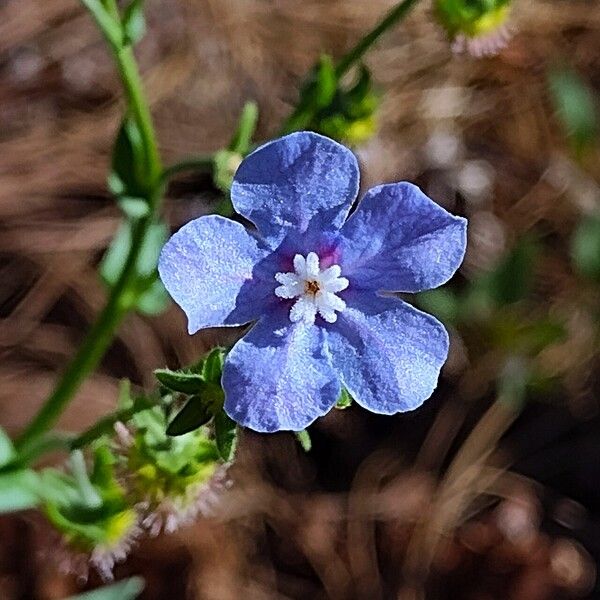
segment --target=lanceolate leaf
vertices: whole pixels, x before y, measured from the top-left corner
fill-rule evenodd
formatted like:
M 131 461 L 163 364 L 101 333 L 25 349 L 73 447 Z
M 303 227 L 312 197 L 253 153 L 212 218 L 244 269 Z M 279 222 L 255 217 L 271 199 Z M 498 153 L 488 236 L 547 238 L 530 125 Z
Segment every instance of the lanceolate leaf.
M 167 435 L 172 436 L 178 436 L 195 430 L 208 422 L 213 416 L 210 405 L 204 401 L 200 396 L 192 396 L 169 424 L 166 430 Z
M 214 348 L 207 356 L 204 362 L 203 369 L 203 375 L 206 381 L 212 383 L 220 383 L 222 373 L 224 356 L 224 352 L 222 348 Z
M 131 247 L 132 239 L 132 221 L 123 221 L 104 256 L 100 265 L 100 273 L 107 285 L 112 286 L 116 283 L 123 269 Z M 137 264 L 137 271 L 140 277 L 150 277 L 155 274 L 158 257 L 167 235 L 166 226 L 162 223 L 155 223 L 149 228 L 140 251 Z
M 138 577 L 134 577 L 81 594 L 69 598 L 66 600 L 133 600 L 138 597 L 144 588 L 144 582 L 142 578 Z
M 310 435 L 307 430 L 302 430 L 295 433 L 295 436 L 305 452 L 309 452 L 312 447 L 312 443 Z
M 140 296 L 137 302 L 137 309 L 140 313 L 151 316 L 162 313 L 170 304 L 170 298 L 158 276 Z
M 173 391 L 188 394 L 195 394 L 201 392 L 204 386 L 205 381 L 202 375 L 184 371 L 174 371 L 167 369 L 156 369 L 154 373 L 159 382 L 165 387 Z
M 39 502 L 39 477 L 33 470 L 27 469 L 19 469 L 21 470 L 7 471 L 0 474 L 0 514 L 10 512 L 35 508 Z
M 115 141 L 112 158 L 112 171 L 109 177 L 109 185 L 111 192 L 117 196 L 145 197 L 147 192 L 144 176 L 146 169 L 146 160 L 142 137 L 138 127 L 134 120 L 126 117 L 122 124 Z
M 345 409 L 351 406 L 353 401 L 352 397 L 346 389 L 347 388 L 342 388 L 341 392 L 336 404 L 336 408 L 341 409 Z
M 146 23 L 143 11 L 144 0 L 131 0 L 130 4 L 125 9 L 123 17 L 123 26 L 125 37 L 125 41 L 130 44 L 134 44 L 141 40 L 146 31 Z

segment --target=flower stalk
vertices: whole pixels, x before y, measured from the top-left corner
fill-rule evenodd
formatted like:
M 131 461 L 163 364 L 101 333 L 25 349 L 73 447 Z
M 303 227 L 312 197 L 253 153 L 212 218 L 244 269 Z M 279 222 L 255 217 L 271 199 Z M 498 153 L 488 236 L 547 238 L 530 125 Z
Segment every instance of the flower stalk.
M 134 306 L 137 293 L 138 274 L 137 269 L 138 259 L 148 232 L 158 213 L 163 190 L 162 169 L 156 136 L 148 103 L 144 93 L 142 81 L 132 48 L 118 32 L 116 16 L 96 3 L 86 0 L 84 4 L 91 12 L 111 47 L 127 100 L 127 107 L 140 132 L 145 156 L 144 181 L 146 190 L 145 199 L 149 209 L 147 214 L 133 223 L 131 245 L 120 274 L 110 293 L 106 303 L 75 356 L 62 375 L 45 404 L 17 440 L 16 445 L 20 452 L 26 452 L 27 448 L 54 425 L 85 379 L 97 366 L 108 348 L 120 323 Z

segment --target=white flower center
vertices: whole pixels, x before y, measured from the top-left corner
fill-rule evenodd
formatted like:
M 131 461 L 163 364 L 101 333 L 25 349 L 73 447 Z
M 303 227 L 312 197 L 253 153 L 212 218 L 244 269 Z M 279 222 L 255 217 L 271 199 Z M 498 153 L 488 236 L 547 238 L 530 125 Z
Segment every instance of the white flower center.
M 341 276 L 341 268 L 335 264 L 323 270 L 319 269 L 319 258 L 316 253 L 311 252 L 305 257 L 297 253 L 293 260 L 294 272 L 280 273 L 275 274 L 276 281 L 281 284 L 275 289 L 275 293 L 279 298 L 289 299 L 298 298 L 290 310 L 290 321 L 297 322 L 302 320 L 308 323 L 314 323 L 317 313 L 327 322 L 332 323 L 337 320 L 337 313 L 345 309 L 346 303 L 335 294 L 347 288 L 349 284 L 349 280 Z

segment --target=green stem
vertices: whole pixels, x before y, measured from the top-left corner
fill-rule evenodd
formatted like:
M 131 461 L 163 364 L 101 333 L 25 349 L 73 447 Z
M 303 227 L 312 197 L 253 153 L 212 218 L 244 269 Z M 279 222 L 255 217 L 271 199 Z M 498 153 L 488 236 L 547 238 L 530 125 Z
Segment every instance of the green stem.
M 106 304 L 89 331 L 82 345 L 65 371 L 48 399 L 39 412 L 21 434 L 16 443 L 18 449 L 23 452 L 54 425 L 85 379 L 97 366 L 109 346 L 120 323 L 134 305 L 138 275 L 137 270 L 138 259 L 147 233 L 158 211 L 162 194 L 161 164 L 156 137 L 148 104 L 144 95 L 142 82 L 132 49 L 128 47 L 117 48 L 111 44 L 128 103 L 128 107 L 140 130 L 146 154 L 146 183 L 149 190 L 147 198 L 150 210 L 147 216 L 134 223 L 132 234 L 132 243 L 122 271 L 110 294 Z M 110 43 L 110 38 L 105 30 L 103 31 Z
M 37 438 L 27 445 L 24 451 L 20 451 L 11 466 L 22 467 L 27 467 L 39 457 L 52 452 L 68 452 L 71 448 L 70 444 L 74 438 L 74 434 L 53 432 Z
M 85 431 L 70 441 L 70 449 L 73 450 L 81 448 L 89 444 L 104 435 L 112 433 L 114 426 L 117 422 L 127 423 L 136 414 L 145 410 L 152 408 L 157 405 L 156 401 L 143 397 L 139 397 L 134 399 L 132 406 L 117 411 L 102 418 Z
M 419 0 L 403 0 L 390 10 L 382 20 L 347 53 L 342 57 L 336 66 L 335 72 L 338 78 L 344 75 L 349 69 L 353 65 L 361 59 L 366 52 L 378 39 L 381 35 L 405 17 L 413 6 Z
M 39 457 L 50 452 L 70 452 L 88 445 L 102 436 L 113 432 L 115 423 L 120 422 L 127 423 L 135 414 L 157 406 L 157 401 L 143 397 L 138 397 L 133 400 L 133 404 L 129 407 L 121 409 L 103 417 L 79 435 L 69 433 L 53 432 L 37 438 L 27 445 L 11 465 L 16 465 L 23 467 L 30 465 Z
M 50 396 L 35 417 L 21 434 L 16 443 L 18 449 L 24 452 L 33 441 L 51 428 L 58 419 L 84 380 L 100 361 L 112 340 L 116 329 L 131 306 L 131 298 L 137 277 L 136 264 L 147 228 L 148 218 L 138 222 L 134 230 L 132 243 L 127 260 L 119 278 L 112 290 L 105 306 L 89 331 L 83 343 L 73 359 L 64 372 Z

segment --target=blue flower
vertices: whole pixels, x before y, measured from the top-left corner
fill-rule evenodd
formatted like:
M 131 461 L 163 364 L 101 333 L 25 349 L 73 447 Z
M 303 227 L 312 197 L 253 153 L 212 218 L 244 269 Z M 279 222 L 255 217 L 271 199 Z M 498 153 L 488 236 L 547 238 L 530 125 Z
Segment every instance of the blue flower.
M 219 216 L 203 216 L 185 225 L 166 243 L 159 261 L 160 278 L 173 298 L 186 312 L 190 335 L 203 328 L 240 325 L 257 321 L 247 334 L 235 344 L 225 360 L 223 379 L 226 413 L 241 425 L 263 432 L 303 429 L 334 406 L 343 384 L 360 405 L 376 413 L 389 414 L 417 409 L 432 393 L 448 351 L 448 334 L 435 318 L 384 292 L 416 292 L 439 286 L 450 278 L 463 260 L 466 243 L 466 219 L 451 215 L 410 183 L 380 185 L 367 192 L 351 216 L 347 216 L 359 190 L 359 169 L 351 151 L 324 136 L 301 131 L 265 144 L 247 157 L 238 168 L 230 193 L 236 211 L 257 226 L 257 236 L 238 223 Z

